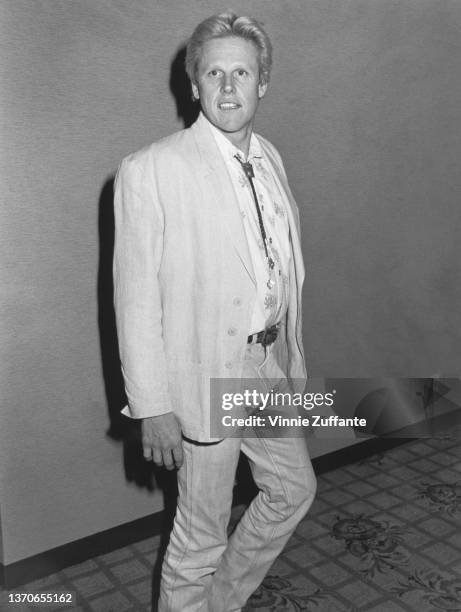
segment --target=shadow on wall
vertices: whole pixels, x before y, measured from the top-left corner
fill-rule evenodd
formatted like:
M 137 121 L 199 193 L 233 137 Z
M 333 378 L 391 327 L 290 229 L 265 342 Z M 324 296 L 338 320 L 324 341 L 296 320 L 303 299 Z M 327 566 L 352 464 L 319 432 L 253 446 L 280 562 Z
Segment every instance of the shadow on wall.
M 113 287 L 112 268 L 114 244 L 114 231 L 115 225 L 113 203 L 114 176 L 110 176 L 103 185 L 99 201 L 99 264 L 97 290 L 98 296 L 98 318 L 103 375 L 110 423 L 107 434 L 112 440 L 122 441 L 124 448 L 124 460 L 125 474 L 128 481 L 134 482 L 139 486 L 153 490 L 155 481 L 159 484 L 160 475 L 154 479 L 154 468 L 143 459 L 141 441 L 140 422 L 125 418 L 120 412 L 126 402 L 122 375 L 121 371 L 113 303 Z M 184 65 L 186 49 L 183 45 L 173 59 L 170 72 L 170 88 L 175 100 L 177 115 L 184 122 L 184 127 L 188 127 L 197 119 L 200 105 L 192 100 L 190 84 Z
M 114 231 L 115 227 L 113 201 L 114 178 L 112 175 L 104 184 L 99 201 L 99 264 L 97 288 L 98 304 L 98 319 L 103 376 L 108 409 L 109 425 L 106 436 L 123 444 L 123 459 L 125 476 L 128 481 L 151 491 L 157 486 L 163 493 L 165 510 L 162 516 L 160 552 L 154 569 L 152 586 L 154 602 L 158 596 L 162 560 L 168 541 L 176 508 L 177 489 L 176 474 L 156 467 L 150 462 L 144 460 L 142 450 L 140 421 L 126 418 L 119 412 L 126 404 L 126 398 L 121 370 L 113 302 L 113 283 L 112 268 L 114 245 Z
M 150 490 L 154 489 L 153 466 L 143 460 L 140 431 L 140 423 L 124 417 L 120 412 L 126 402 L 122 375 L 121 371 L 113 303 L 113 287 L 112 268 L 114 244 L 114 230 L 115 226 L 113 204 L 114 176 L 110 176 L 105 182 L 100 195 L 98 224 L 99 234 L 99 264 L 97 290 L 98 298 L 98 317 L 103 375 L 110 423 L 107 434 L 111 439 L 122 441 L 124 446 L 124 462 L 126 479 Z M 170 89 L 175 99 L 177 115 L 183 122 L 185 127 L 189 127 L 197 118 L 200 105 L 192 100 L 190 84 L 184 66 L 186 47 L 181 45 L 172 62 L 170 72 Z
M 112 268 L 114 245 L 114 227 L 115 229 L 113 202 L 114 177 L 112 176 L 104 184 L 99 201 L 99 264 L 97 289 L 98 297 L 98 318 L 103 376 L 109 416 L 109 427 L 106 435 L 112 439 L 123 442 L 125 475 L 128 481 L 134 482 L 140 486 L 153 490 L 153 473 L 151 464 L 143 461 L 140 432 L 140 422 L 125 417 L 119 412 L 127 403 L 121 370 L 113 302 L 113 285 Z
M 190 127 L 196 120 L 200 111 L 200 106 L 197 100 L 193 100 L 192 95 L 190 82 L 185 70 L 185 65 L 186 47 L 182 46 L 175 55 L 171 67 L 169 84 L 171 92 L 175 99 L 177 110 L 177 117 L 183 121 L 185 128 Z
M 158 469 L 151 463 L 144 460 L 142 450 L 140 421 L 124 417 L 120 412 L 127 403 L 121 370 L 113 302 L 113 279 L 112 272 L 114 245 L 114 232 L 115 226 L 113 193 L 115 176 L 110 176 L 104 183 L 99 200 L 98 230 L 99 236 L 99 262 L 97 286 L 98 312 L 98 319 L 103 376 L 108 410 L 109 424 L 106 436 L 123 444 L 123 458 L 126 480 L 151 491 L 157 486 L 164 494 L 164 506 L 161 550 L 166 546 L 176 508 L 177 489 L 176 473 Z M 200 110 L 198 103 L 192 100 L 190 83 L 184 68 L 185 48 L 183 45 L 172 60 L 169 85 L 176 104 L 177 117 L 183 121 L 185 127 L 189 127 L 196 119 Z M 161 567 L 162 555 L 160 553 L 153 577 L 153 593 L 157 594 Z

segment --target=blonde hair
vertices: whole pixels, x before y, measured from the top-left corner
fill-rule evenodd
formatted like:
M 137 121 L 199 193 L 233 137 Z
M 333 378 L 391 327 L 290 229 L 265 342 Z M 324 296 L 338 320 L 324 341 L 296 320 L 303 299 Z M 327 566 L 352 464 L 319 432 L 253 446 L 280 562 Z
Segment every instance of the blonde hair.
M 192 83 L 196 81 L 196 72 L 204 44 L 208 41 L 213 39 L 234 36 L 253 42 L 259 52 L 259 76 L 261 84 L 268 83 L 272 64 L 272 47 L 269 37 L 257 20 L 246 16 L 238 16 L 230 11 L 209 17 L 200 23 L 195 29 L 187 45 L 185 63 L 186 71 Z

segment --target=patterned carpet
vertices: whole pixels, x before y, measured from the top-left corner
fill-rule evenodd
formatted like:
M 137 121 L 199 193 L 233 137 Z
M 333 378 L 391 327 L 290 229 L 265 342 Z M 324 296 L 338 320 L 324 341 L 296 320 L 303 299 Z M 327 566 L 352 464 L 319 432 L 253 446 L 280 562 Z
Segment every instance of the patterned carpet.
M 301 523 L 262 585 L 249 601 L 244 612 L 259 611 L 376 612 L 461 610 L 461 452 L 460 435 L 417 440 L 354 464 L 320 475 L 318 494 L 311 511 Z M 151 611 L 152 568 L 156 560 L 159 538 L 152 538 L 96 558 L 15 590 L 19 592 L 64 590 L 76 592 L 78 606 L 52 609 L 102 612 Z M 15 605 L 6 609 L 17 611 L 30 609 Z

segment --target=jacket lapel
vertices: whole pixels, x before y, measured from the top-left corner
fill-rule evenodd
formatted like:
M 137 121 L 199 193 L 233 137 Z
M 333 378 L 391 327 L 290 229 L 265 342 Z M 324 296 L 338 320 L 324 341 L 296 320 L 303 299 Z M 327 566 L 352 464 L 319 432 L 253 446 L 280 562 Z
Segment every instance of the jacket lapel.
M 256 281 L 239 206 L 236 193 L 222 156 L 204 117 L 200 115 L 198 119 L 191 127 L 200 154 L 203 172 L 202 176 L 206 183 L 205 188 L 217 206 L 221 209 L 223 221 L 231 243 L 236 251 L 252 281 L 256 286 Z
M 293 256 L 292 267 L 290 274 L 290 297 L 288 307 L 288 317 L 289 327 L 287 331 L 287 342 L 290 353 L 296 354 L 296 349 L 290 348 L 295 342 L 302 360 L 293 359 L 288 377 L 304 379 L 306 375 L 302 338 L 301 319 L 302 287 L 305 273 L 300 238 L 300 225 L 298 209 L 283 169 L 277 159 L 262 138 L 260 140 L 265 153 L 273 169 L 275 179 L 286 194 L 289 204 L 287 212 Z
M 298 209 L 287 180 L 282 168 L 270 149 L 266 145 L 263 139 L 259 138 L 265 154 L 270 162 L 274 172 L 275 178 L 279 185 L 278 185 L 285 193 L 290 205 L 288 208 L 287 213 L 296 270 L 297 278 L 304 279 L 304 266 L 303 262 L 300 238 L 300 225 Z

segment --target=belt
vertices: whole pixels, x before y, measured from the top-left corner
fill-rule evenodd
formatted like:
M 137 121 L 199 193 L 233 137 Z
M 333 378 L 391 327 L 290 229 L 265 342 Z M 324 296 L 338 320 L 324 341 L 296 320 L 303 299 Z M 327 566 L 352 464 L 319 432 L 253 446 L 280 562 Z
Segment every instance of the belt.
M 276 324 L 259 332 L 248 336 L 247 344 L 261 343 L 265 347 L 271 345 L 276 340 L 278 333 L 280 325 Z

